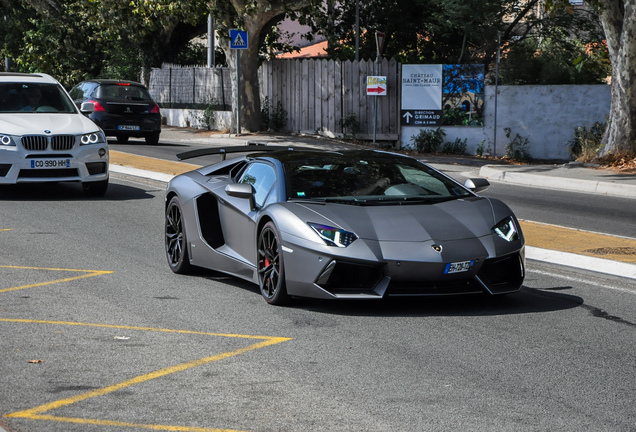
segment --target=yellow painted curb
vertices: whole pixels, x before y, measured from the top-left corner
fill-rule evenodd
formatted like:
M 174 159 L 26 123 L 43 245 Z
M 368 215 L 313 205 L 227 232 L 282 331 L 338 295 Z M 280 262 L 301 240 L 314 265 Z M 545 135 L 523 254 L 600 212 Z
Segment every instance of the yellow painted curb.
M 526 244 L 529 246 L 605 259 L 636 264 L 636 239 L 620 237 L 569 228 L 553 225 L 527 221 L 520 221 L 526 240 Z

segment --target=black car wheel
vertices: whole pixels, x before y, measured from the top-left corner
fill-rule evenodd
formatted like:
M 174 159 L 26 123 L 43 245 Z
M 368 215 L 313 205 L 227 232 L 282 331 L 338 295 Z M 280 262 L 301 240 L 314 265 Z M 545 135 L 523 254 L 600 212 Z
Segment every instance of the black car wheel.
M 157 145 L 159 141 L 160 135 L 160 133 L 153 133 L 145 136 L 145 140 L 146 144 L 151 145 Z
M 273 222 L 268 222 L 261 231 L 258 237 L 257 251 L 259 287 L 262 295 L 269 304 L 278 305 L 286 303 L 289 298 L 286 289 L 285 283 L 283 259 L 281 251 L 280 237 Z
M 107 179 L 102 181 L 88 182 L 83 182 L 82 185 L 84 191 L 93 196 L 103 196 L 106 192 L 108 188 L 109 180 Z
M 186 242 L 186 237 L 184 228 L 183 217 L 179 201 L 177 197 L 173 197 L 167 206 L 165 218 L 165 246 L 167 259 L 170 267 L 173 272 L 179 274 L 188 274 L 192 267 L 189 261 Z

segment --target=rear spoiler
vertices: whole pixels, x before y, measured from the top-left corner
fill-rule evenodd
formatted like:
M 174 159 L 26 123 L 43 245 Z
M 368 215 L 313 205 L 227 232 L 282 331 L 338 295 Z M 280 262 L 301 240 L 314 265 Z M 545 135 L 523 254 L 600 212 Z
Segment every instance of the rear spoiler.
M 294 150 L 294 147 L 270 145 L 265 143 L 249 142 L 247 145 L 226 147 L 214 147 L 197 149 L 177 154 L 177 159 L 182 160 L 210 155 L 219 154 L 223 155 L 222 160 L 226 160 L 226 155 L 232 153 L 240 153 L 256 151 L 257 152 L 275 151 L 282 150 Z

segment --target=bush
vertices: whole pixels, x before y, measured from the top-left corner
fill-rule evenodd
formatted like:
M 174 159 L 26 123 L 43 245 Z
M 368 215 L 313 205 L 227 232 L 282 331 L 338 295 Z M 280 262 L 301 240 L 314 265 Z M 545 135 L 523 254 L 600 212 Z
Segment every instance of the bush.
M 434 129 L 422 129 L 417 136 L 412 137 L 411 140 L 414 144 L 417 151 L 424 153 L 437 153 L 442 146 L 446 135 L 445 131 L 440 128 Z
M 581 161 L 588 162 L 595 160 L 601 148 L 601 142 L 607 125 L 604 123 L 596 122 L 591 126 L 589 130 L 585 127 L 577 127 L 574 132 L 574 137 L 569 141 L 568 146 L 571 156 L 575 159 L 580 159 Z
M 445 154 L 461 155 L 465 154 L 467 146 L 467 139 L 461 140 L 460 138 L 456 138 L 454 142 L 450 142 L 448 141 L 443 144 L 441 152 Z
M 339 124 L 344 134 L 344 138 L 350 137 L 355 139 L 355 137 L 360 131 L 360 124 L 356 115 L 354 112 L 350 112 L 346 117 L 340 119 Z
M 507 137 L 510 141 L 506 146 L 506 152 L 509 159 L 521 161 L 528 161 L 532 160 L 528 147 L 529 145 L 529 139 L 516 134 L 514 138 L 510 138 L 512 133 L 510 128 L 504 128 Z

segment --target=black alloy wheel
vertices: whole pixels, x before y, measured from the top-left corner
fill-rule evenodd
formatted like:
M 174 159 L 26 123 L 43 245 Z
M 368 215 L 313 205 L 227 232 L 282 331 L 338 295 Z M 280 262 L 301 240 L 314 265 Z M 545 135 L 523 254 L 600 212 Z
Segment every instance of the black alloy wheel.
M 165 244 L 167 260 L 172 271 L 178 274 L 188 274 L 192 267 L 189 261 L 182 212 L 178 198 L 175 196 L 170 201 L 166 209 L 165 222 Z
M 274 305 L 280 305 L 286 303 L 289 298 L 286 290 L 284 272 L 283 257 L 281 251 L 280 237 L 273 222 L 268 222 L 263 228 L 258 236 L 257 253 L 258 264 L 257 264 L 260 292 L 268 303 Z

